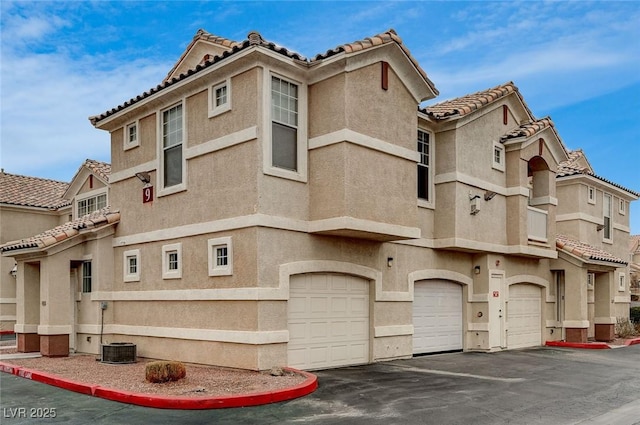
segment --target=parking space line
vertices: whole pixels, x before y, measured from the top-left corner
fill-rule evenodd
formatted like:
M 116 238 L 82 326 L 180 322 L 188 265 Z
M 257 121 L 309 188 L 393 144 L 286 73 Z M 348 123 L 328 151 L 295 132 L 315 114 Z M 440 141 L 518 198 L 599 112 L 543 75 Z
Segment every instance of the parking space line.
M 388 366 L 414 372 L 428 374 L 432 374 L 450 376 L 455 376 L 462 377 L 485 380 L 493 381 L 508 382 L 523 382 L 527 380 L 524 378 L 507 378 L 488 376 L 465 373 L 445 371 L 440 370 L 428 369 L 395 365 L 388 365 Z

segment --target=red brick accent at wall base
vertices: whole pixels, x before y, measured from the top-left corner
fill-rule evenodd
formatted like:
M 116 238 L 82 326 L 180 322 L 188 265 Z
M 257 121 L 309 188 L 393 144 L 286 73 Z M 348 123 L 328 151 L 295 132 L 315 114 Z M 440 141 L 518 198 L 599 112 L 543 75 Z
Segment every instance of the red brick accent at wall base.
M 615 324 L 595 324 L 595 340 L 600 341 L 607 342 L 615 340 Z
M 586 343 L 588 340 L 587 328 L 565 328 L 565 338 L 566 342 L 581 343 Z
M 17 351 L 26 353 L 31 352 L 40 352 L 40 335 L 33 333 L 17 333 Z
M 65 357 L 69 355 L 69 334 L 64 334 L 62 335 L 40 335 L 40 351 L 43 356 L 52 357 Z

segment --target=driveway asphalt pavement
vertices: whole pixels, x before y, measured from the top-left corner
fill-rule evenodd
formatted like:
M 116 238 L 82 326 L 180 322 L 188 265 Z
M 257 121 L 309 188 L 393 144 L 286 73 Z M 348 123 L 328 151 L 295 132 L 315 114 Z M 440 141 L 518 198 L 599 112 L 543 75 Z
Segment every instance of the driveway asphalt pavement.
M 458 353 L 427 356 L 368 365 L 315 372 L 319 379 L 319 388 L 309 396 L 285 402 L 255 407 L 198 411 L 164 410 L 134 406 L 82 395 L 7 374 L 0 374 L 0 421 L 3 425 L 64 423 L 71 424 L 304 424 L 475 424 L 548 424 L 615 425 L 640 424 L 640 345 L 611 350 L 581 350 L 558 348 L 540 348 L 491 353 Z M 41 418 L 47 410 L 51 416 L 52 408 L 56 417 Z

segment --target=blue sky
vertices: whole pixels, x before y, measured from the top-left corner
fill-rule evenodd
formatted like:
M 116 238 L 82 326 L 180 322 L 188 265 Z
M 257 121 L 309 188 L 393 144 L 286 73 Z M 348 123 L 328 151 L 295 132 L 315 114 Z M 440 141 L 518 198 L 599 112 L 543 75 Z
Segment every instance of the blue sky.
M 633 190 L 640 191 L 640 42 L 640 2 L 527 1 L 521 2 L 392 1 L 294 2 L 129 1 L 5 2 L 0 3 L 1 37 L 1 138 L 0 163 L 6 172 L 69 181 L 86 158 L 110 161 L 108 133 L 94 129 L 86 117 L 106 111 L 160 83 L 199 28 L 233 40 L 244 40 L 250 30 L 257 30 L 267 39 L 309 57 L 334 47 L 394 28 L 440 91 L 438 102 L 514 80 L 536 117 L 551 116 L 560 135 L 569 149 L 583 148 L 597 174 Z M 631 205 L 631 233 L 640 234 L 640 200 Z

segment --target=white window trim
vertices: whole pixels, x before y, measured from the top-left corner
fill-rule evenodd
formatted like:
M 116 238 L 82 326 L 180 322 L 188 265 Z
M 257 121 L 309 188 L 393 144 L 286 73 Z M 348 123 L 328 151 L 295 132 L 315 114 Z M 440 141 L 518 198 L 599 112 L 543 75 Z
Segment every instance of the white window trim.
M 603 214 L 602 213 L 603 223 L 605 223 L 605 211 L 607 203 L 606 200 L 608 198 L 610 199 L 609 206 L 610 210 L 609 211 L 609 233 L 610 237 L 608 239 L 606 236 L 606 224 L 602 231 L 603 242 L 611 244 L 613 243 L 613 233 L 614 229 L 613 220 L 613 205 L 614 199 L 613 195 L 604 192 L 603 197 L 603 204 L 602 208 Z
M 596 204 L 596 191 L 595 187 L 591 186 L 587 186 L 587 200 L 589 204 Z M 590 195 L 593 194 L 593 196 Z
M 139 120 L 134 121 L 124 126 L 123 131 L 124 132 L 123 139 L 123 150 L 128 150 L 133 148 L 139 146 L 140 136 L 140 131 Z M 136 140 L 132 142 L 129 142 L 129 128 L 132 126 L 136 126 Z
M 429 156 L 430 160 L 429 173 L 429 186 L 428 191 L 429 195 L 429 199 L 427 200 L 421 198 L 417 198 L 417 206 L 423 208 L 435 209 L 435 162 L 435 135 L 432 131 L 419 127 L 418 126 L 418 130 L 429 134 Z
M 624 292 L 626 289 L 626 277 L 625 273 L 619 273 L 618 278 L 618 291 L 620 292 Z
M 233 274 L 233 252 L 232 237 L 221 237 L 221 238 L 208 239 L 208 276 L 225 276 Z M 218 266 L 216 263 L 215 252 L 216 248 L 223 247 L 223 246 L 227 248 L 227 252 L 228 264 L 225 266 Z
M 124 282 L 135 282 L 140 281 L 141 262 L 140 261 L 140 249 L 135 249 L 133 250 L 128 250 L 123 253 L 123 276 Z M 136 273 L 130 273 L 128 259 L 130 257 L 135 257 L 136 259 L 137 269 Z
M 626 202 L 624 199 L 620 198 L 618 200 L 618 213 L 621 215 L 626 215 Z
M 263 124 L 263 131 L 264 135 L 263 142 L 263 172 L 268 175 L 307 183 L 308 175 L 307 167 L 308 149 L 307 119 L 307 86 L 299 80 L 288 76 L 271 71 L 266 70 L 263 73 Z M 297 160 L 298 170 L 294 171 L 272 166 L 272 148 L 271 85 L 271 81 L 272 77 L 280 78 L 298 86 L 298 117 L 297 146 Z
M 506 149 L 501 143 L 493 141 L 491 154 L 492 168 L 502 172 L 506 171 L 505 170 L 505 164 L 506 160 L 505 156 L 506 154 Z M 502 153 L 500 155 L 501 161 L 499 162 L 495 162 L 495 151 L 498 150 Z
M 227 78 L 226 80 L 213 85 L 209 87 L 208 94 L 208 98 L 209 108 L 208 117 L 211 118 L 231 110 L 231 79 Z M 215 104 L 215 96 L 216 90 L 226 85 L 227 93 L 227 101 L 223 105 L 217 106 Z
M 187 189 L 186 180 L 187 182 L 187 167 L 186 152 L 187 146 L 186 142 L 188 138 L 186 119 L 186 99 L 182 98 L 180 101 L 176 102 L 165 108 L 160 109 L 156 114 L 157 130 L 157 146 L 156 185 L 159 189 L 157 192 L 157 197 L 165 196 L 184 191 Z M 162 127 L 163 113 L 180 104 L 182 105 L 182 121 L 183 125 L 182 134 L 182 183 L 164 188 L 164 167 L 163 163 L 164 159 L 163 144 L 163 129 Z
M 182 278 L 182 266 L 181 243 L 171 244 L 162 246 L 162 279 L 178 279 Z M 171 252 L 176 252 L 178 261 L 178 270 L 169 270 L 169 253 L 173 253 Z
M 590 272 L 588 273 L 587 274 L 587 289 L 592 289 L 594 288 L 595 278 L 595 274 Z
M 100 195 L 104 194 L 106 197 L 105 205 L 108 206 L 109 204 L 109 196 L 108 191 L 106 186 L 101 188 L 97 189 L 77 195 L 74 199 L 73 206 L 73 214 L 75 218 L 79 218 L 78 215 L 78 203 L 84 200 L 95 197 L 96 198 Z

